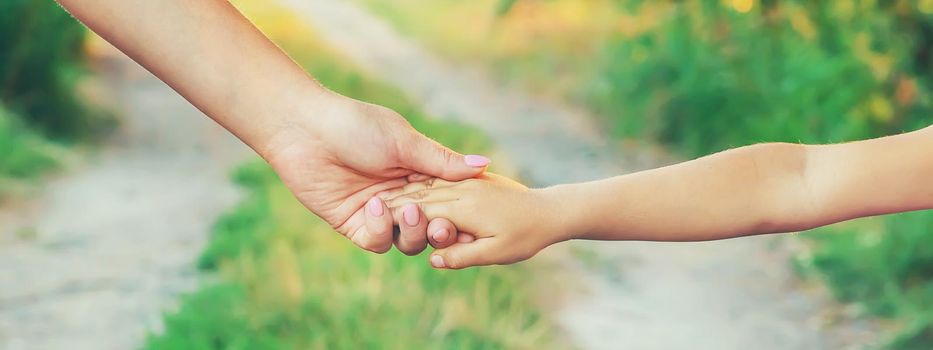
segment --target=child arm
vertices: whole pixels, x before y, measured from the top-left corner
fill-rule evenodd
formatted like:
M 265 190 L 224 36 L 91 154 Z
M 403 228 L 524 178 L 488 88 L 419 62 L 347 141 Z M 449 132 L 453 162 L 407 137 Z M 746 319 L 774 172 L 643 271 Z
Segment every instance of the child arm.
M 553 196 L 571 198 L 568 208 L 583 209 L 569 216 L 579 218 L 570 229 L 583 239 L 689 241 L 718 239 L 749 235 L 804 230 L 858 217 L 933 208 L 933 127 L 910 133 L 850 143 L 815 146 L 773 143 L 738 148 L 676 165 L 590 183 L 557 187 L 546 190 L 556 192 Z
M 858 217 L 933 208 L 933 126 L 919 131 L 877 139 L 842 144 L 818 146 L 778 143 L 762 144 L 738 148 L 667 167 L 591 182 L 530 190 L 512 181 L 493 174 L 456 183 L 439 180 L 411 184 L 385 195 L 389 206 L 396 208 L 412 202 L 420 205 L 428 217 L 446 217 L 478 238 L 476 242 L 456 245 L 434 252 L 431 263 L 437 267 L 458 268 L 480 265 L 511 263 L 529 258 L 548 245 L 569 239 L 680 241 L 700 241 L 769 233 L 798 231 Z

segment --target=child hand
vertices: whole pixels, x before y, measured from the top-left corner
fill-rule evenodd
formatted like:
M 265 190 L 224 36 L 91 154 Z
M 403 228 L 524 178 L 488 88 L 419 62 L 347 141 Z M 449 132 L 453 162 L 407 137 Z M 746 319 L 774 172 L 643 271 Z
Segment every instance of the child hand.
M 480 177 L 457 182 L 450 182 L 437 178 L 411 184 L 379 194 L 398 219 L 407 208 L 411 211 L 416 205 L 421 207 L 427 218 L 446 218 L 454 222 L 461 231 L 473 234 L 476 238 L 475 242 L 455 244 L 447 248 L 436 250 L 431 256 L 431 264 L 437 268 L 459 269 L 474 266 L 498 264 L 510 264 L 528 259 L 544 248 L 554 243 L 568 239 L 566 230 L 562 230 L 557 207 L 543 190 L 529 189 L 516 181 L 494 174 L 486 174 Z

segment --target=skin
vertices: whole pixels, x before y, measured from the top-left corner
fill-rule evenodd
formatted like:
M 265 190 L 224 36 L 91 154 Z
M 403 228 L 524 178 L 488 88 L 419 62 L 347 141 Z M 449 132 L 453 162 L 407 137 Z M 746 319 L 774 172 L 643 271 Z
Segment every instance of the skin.
M 371 199 L 376 193 L 407 184 L 409 175 L 416 179 L 423 174 L 451 180 L 462 180 L 481 174 L 489 160 L 479 156 L 464 156 L 450 150 L 418 133 L 400 115 L 386 108 L 354 100 L 329 91 L 319 84 L 260 32 L 225 0 L 58 0 L 61 5 L 90 28 L 164 81 L 207 115 L 243 141 L 269 162 L 287 186 L 305 206 L 363 249 L 381 253 L 390 249 L 393 243 L 405 254 L 418 254 L 430 243 L 436 247 L 443 247 L 471 237 L 458 237 L 457 229 L 446 219 L 427 220 L 415 207 L 407 222 L 392 216 L 381 199 Z M 393 235 L 393 223 L 399 223 L 400 234 Z
M 762 234 L 801 231 L 855 218 L 933 208 L 933 126 L 918 131 L 876 139 L 834 145 L 762 144 L 738 148 L 675 165 L 592 182 L 563 185 L 542 189 L 530 189 L 504 177 L 492 174 L 460 182 L 437 180 L 414 183 L 382 194 L 391 209 L 418 204 L 428 217 L 450 218 L 459 228 L 476 236 L 476 242 L 456 245 L 433 252 L 431 262 L 434 267 L 456 269 L 481 265 L 508 264 L 528 259 L 549 245 L 571 239 L 672 241 L 704 241 Z

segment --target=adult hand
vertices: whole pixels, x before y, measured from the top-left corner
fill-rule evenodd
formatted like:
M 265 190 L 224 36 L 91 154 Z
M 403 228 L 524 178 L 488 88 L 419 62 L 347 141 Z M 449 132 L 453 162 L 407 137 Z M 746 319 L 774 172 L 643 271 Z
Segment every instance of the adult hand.
M 387 252 L 393 241 L 392 218 L 384 204 L 376 198 L 366 212 L 363 205 L 377 192 L 407 183 L 406 176 L 421 173 L 454 181 L 473 177 L 483 172 L 488 161 L 484 157 L 459 155 L 419 134 L 395 112 L 340 96 L 324 89 L 258 30 L 226 0 L 197 1 L 181 0 L 58 0 L 70 13 L 164 81 L 207 115 L 229 130 L 264 157 L 303 204 L 361 247 L 376 252 Z M 431 230 L 432 244 L 443 246 L 459 240 L 453 224 L 446 220 L 427 223 L 421 212 L 410 212 L 393 220 L 400 223 L 399 249 L 408 254 L 419 253 L 427 244 L 426 230 Z M 445 236 L 441 232 L 448 232 L 443 242 L 433 238 Z
M 390 109 L 350 99 L 327 91 L 312 106 L 308 113 L 290 118 L 260 151 L 301 203 L 328 222 L 338 231 L 366 250 L 381 253 L 390 249 L 394 241 L 399 250 L 410 255 L 420 253 L 428 243 L 437 248 L 443 248 L 458 241 L 470 241 L 472 236 L 458 236 L 456 227 L 447 219 L 436 219 L 429 222 L 416 206 L 404 208 L 394 218 L 384 203 L 376 196 L 378 192 L 405 185 L 410 177 L 415 181 L 423 174 L 456 181 L 473 177 L 482 173 L 489 161 L 486 157 L 472 155 L 466 156 L 458 154 L 417 132 L 399 115 Z M 400 233 L 396 238 L 393 234 L 393 222 L 399 223 Z

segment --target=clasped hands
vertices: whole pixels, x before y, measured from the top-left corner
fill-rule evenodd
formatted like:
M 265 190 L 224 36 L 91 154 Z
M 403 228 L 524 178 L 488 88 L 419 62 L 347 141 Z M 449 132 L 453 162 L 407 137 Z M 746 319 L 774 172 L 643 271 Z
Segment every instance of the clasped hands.
M 479 177 L 489 179 L 483 172 L 490 161 L 483 156 L 458 154 L 415 131 L 405 119 L 390 109 L 358 101 L 331 92 L 327 92 L 310 103 L 314 108 L 288 118 L 285 122 L 269 126 L 268 137 L 250 143 L 272 166 L 285 184 L 302 204 L 329 223 L 333 228 L 361 248 L 378 253 L 388 252 L 393 244 L 404 254 L 414 255 L 423 251 L 429 244 L 437 249 L 431 257 L 432 265 L 439 268 L 456 268 L 467 267 L 454 257 L 444 256 L 451 250 L 469 247 L 471 252 L 490 243 L 484 238 L 472 242 L 479 228 L 470 222 L 468 233 L 460 233 L 448 215 L 429 215 L 437 212 L 434 206 L 428 206 L 402 191 L 424 191 L 433 185 L 450 183 Z M 398 234 L 393 233 L 395 224 L 398 228 Z M 427 218 L 422 208 L 429 210 Z M 473 209 L 461 208 L 464 213 Z

